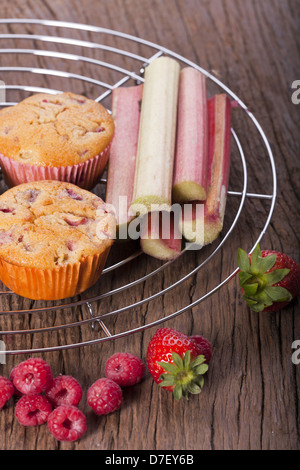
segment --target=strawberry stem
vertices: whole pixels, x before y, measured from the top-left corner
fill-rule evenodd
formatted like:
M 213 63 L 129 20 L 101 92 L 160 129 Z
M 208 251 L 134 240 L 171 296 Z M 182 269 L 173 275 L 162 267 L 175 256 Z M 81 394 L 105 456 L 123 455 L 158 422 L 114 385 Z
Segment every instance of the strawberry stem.
M 258 243 L 250 256 L 243 250 L 239 249 L 237 258 L 238 266 L 240 270 L 239 275 L 239 283 L 244 293 L 243 297 L 251 309 L 257 312 L 263 311 L 267 307 L 271 306 L 275 302 L 291 301 L 291 293 L 286 289 L 277 285 L 291 271 L 288 269 L 272 269 L 276 262 L 277 256 L 274 254 L 263 256 Z
M 173 394 L 176 400 L 180 400 L 183 395 L 187 400 L 189 393 L 194 394 L 200 393 L 204 383 L 203 375 L 207 372 L 208 366 L 205 362 L 205 357 L 201 354 L 191 361 L 190 351 L 187 350 L 183 358 L 176 353 L 172 352 L 172 357 L 173 363 L 157 362 L 166 372 L 159 377 L 162 381 L 158 384 L 162 387 L 173 387 Z

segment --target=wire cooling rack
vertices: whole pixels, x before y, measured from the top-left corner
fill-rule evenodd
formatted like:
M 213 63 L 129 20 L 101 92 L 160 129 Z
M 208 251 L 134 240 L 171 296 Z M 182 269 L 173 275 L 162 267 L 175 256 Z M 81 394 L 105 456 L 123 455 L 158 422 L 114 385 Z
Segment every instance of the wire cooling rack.
M 0 78 L 3 82 L 0 86 L 0 107 L 12 106 L 32 93 L 44 92 L 56 94 L 66 91 L 72 91 L 82 94 L 101 102 L 109 109 L 111 92 L 114 88 L 132 83 L 142 83 L 144 69 L 153 60 L 162 55 L 167 55 L 176 59 L 182 64 L 194 67 L 206 76 L 213 92 L 225 92 L 236 102 L 240 110 L 254 127 L 258 147 L 264 151 L 271 180 L 267 194 L 265 184 L 261 193 L 248 191 L 248 176 L 246 152 L 236 131 L 232 128 L 232 140 L 241 176 L 241 189 L 228 191 L 228 198 L 240 199 L 228 228 L 224 229 L 220 238 L 208 253 L 202 254 L 197 266 L 171 284 L 149 296 L 115 309 L 109 309 L 96 313 L 94 304 L 101 309 L 101 302 L 134 287 L 138 288 L 147 281 L 161 275 L 174 261 L 162 262 L 152 271 L 118 287 L 89 297 L 51 303 L 51 305 L 34 307 L 32 303 L 28 308 L 16 309 L 12 306 L 20 303 L 11 301 L 9 309 L 0 311 L 0 321 L 12 327 L 0 331 L 3 343 L 8 345 L 12 343 L 11 338 L 48 334 L 61 333 L 68 329 L 84 328 L 87 324 L 94 333 L 92 338 L 87 340 L 80 334 L 74 337 L 79 339 L 66 343 L 56 341 L 52 346 L 43 346 L 42 341 L 36 346 L 34 340 L 24 341 L 25 345 L 10 349 L 6 347 L 6 354 L 36 353 L 69 349 L 114 339 L 146 329 L 172 319 L 196 306 L 212 295 L 235 276 L 237 269 L 230 273 L 218 284 L 200 297 L 179 309 L 152 321 L 145 321 L 130 329 L 114 332 L 107 326 L 106 319 L 114 318 L 123 313 L 127 314 L 167 294 L 197 275 L 200 270 L 205 267 L 223 246 L 236 226 L 243 210 L 246 198 L 256 198 L 269 203 L 264 225 L 250 252 L 265 234 L 273 213 L 277 193 L 276 170 L 271 147 L 261 126 L 242 100 L 216 76 L 175 52 L 153 43 L 124 33 L 95 26 L 56 21 L 32 19 L 0 19 Z M 47 325 L 38 320 L 42 313 L 51 316 L 51 312 L 65 312 L 78 308 L 85 308 L 87 314 L 84 318 Z M 103 272 L 103 276 L 114 273 L 117 277 L 121 268 L 130 269 L 143 254 L 137 249 L 127 256 L 107 266 Z M 2 299 L 17 298 L 16 294 L 6 290 L 4 285 L 0 291 Z M 29 327 L 22 329 L 22 319 L 26 318 Z M 189 254 L 184 250 L 178 261 Z M 98 185 L 105 185 L 105 177 Z

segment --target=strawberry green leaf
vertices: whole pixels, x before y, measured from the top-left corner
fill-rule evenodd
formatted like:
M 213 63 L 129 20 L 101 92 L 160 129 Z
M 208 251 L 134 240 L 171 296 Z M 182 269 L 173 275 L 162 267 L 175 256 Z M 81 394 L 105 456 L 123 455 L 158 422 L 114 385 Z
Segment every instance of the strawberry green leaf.
M 265 307 L 264 303 L 256 303 L 256 304 L 251 306 L 251 309 L 256 312 L 261 312 L 263 311 Z
M 243 287 L 244 291 L 246 295 L 251 297 L 252 296 L 256 294 L 258 289 L 258 283 L 255 283 L 251 284 L 245 284 Z
M 157 362 L 157 364 L 163 368 L 165 370 L 171 374 L 174 374 L 178 372 L 178 367 L 177 369 L 176 365 L 166 362 Z
M 252 274 L 250 273 L 245 272 L 241 271 L 239 273 L 240 286 L 243 286 L 245 282 L 246 283 L 252 276 Z
M 190 356 L 190 351 L 188 351 L 190 350 L 186 351 L 183 361 L 183 366 L 185 369 L 189 369 L 188 368 L 190 364 L 191 354 Z
M 270 306 L 273 304 L 273 300 L 268 294 L 266 290 L 265 290 L 257 297 L 258 303 L 263 303 L 265 307 Z
M 262 252 L 261 252 L 259 244 L 257 244 L 254 249 L 252 253 L 252 255 L 254 255 L 256 257 L 262 257 Z
M 251 258 L 251 271 L 253 275 L 255 275 L 259 274 L 261 270 L 261 266 L 262 254 L 260 248 L 258 243 L 252 253 Z
M 276 254 L 271 254 L 273 255 L 269 255 L 262 258 L 260 263 L 261 271 L 262 273 L 266 273 L 268 271 L 273 267 L 275 263 L 277 258 Z
M 273 301 L 266 295 L 268 294 L 263 294 L 265 295 L 258 296 L 257 299 L 252 299 L 246 296 L 244 296 L 244 299 L 247 303 L 250 308 L 254 311 L 255 311 L 259 312 L 264 310 L 264 308 L 273 304 Z
M 288 290 L 282 287 L 278 286 L 266 286 L 265 290 L 267 294 L 273 301 L 277 302 L 288 301 L 292 299 L 292 296 Z
M 248 255 L 245 251 L 240 248 L 238 250 L 238 254 L 237 263 L 240 270 L 244 272 L 250 272 L 250 261 Z
M 197 380 L 196 379 L 196 383 L 201 387 L 199 388 L 203 388 L 204 382 L 204 378 L 203 376 L 199 376 Z
M 198 366 L 194 369 L 194 370 L 196 374 L 201 375 L 202 375 L 207 372 L 208 368 L 208 365 L 206 364 L 202 364 Z
M 189 384 L 187 388 L 188 392 L 190 392 L 192 394 L 199 394 L 201 391 L 201 387 L 195 383 L 190 383 L 192 384 Z
M 278 269 L 271 272 L 264 274 L 263 279 L 269 287 L 277 283 L 283 279 L 290 271 L 289 269 Z
M 169 374 L 164 374 L 160 376 L 160 379 L 163 381 L 159 383 L 159 386 L 163 387 L 167 387 L 172 386 L 175 384 L 175 379 L 173 375 Z
M 259 303 L 272 304 L 272 298 L 271 300 L 264 288 L 263 290 L 259 291 L 254 295 L 253 296 L 249 295 L 248 297 L 246 294 L 245 299 L 248 303 L 250 306 L 250 304 L 249 300 L 255 302 L 255 303 Z
M 180 400 L 182 396 L 182 386 L 179 384 L 178 384 L 174 387 L 173 394 L 176 400 Z
M 257 304 L 259 302 L 256 300 L 254 300 L 250 298 L 246 295 L 243 295 L 243 299 L 247 302 L 247 304 L 251 307 Z
M 197 367 L 199 365 L 203 364 L 205 361 L 205 356 L 201 354 L 202 355 L 197 356 L 193 361 L 191 365 L 192 370 L 193 369 Z
M 172 358 L 175 365 L 180 369 L 182 369 L 184 367 L 182 358 L 176 353 L 174 351 L 172 354 Z

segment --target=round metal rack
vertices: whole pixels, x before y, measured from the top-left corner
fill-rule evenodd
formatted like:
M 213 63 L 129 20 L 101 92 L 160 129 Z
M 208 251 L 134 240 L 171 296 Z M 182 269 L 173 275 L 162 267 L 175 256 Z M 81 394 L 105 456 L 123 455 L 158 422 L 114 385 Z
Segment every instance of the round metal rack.
M 97 101 L 104 103 L 110 96 L 113 89 L 133 81 L 137 83 L 143 82 L 143 71 L 150 62 L 161 55 L 168 55 L 189 66 L 196 68 L 206 76 L 209 82 L 230 96 L 254 126 L 257 137 L 267 156 L 272 182 L 270 191 L 266 194 L 264 189 L 261 194 L 248 192 L 248 178 L 245 152 L 236 131 L 232 128 L 232 139 L 240 162 L 242 177 L 242 190 L 228 191 L 228 196 L 241 199 L 231 224 L 211 251 L 196 267 L 170 285 L 149 296 L 117 309 L 96 314 L 93 304 L 131 288 L 140 285 L 154 276 L 158 276 L 174 262 L 164 262 L 147 274 L 121 286 L 92 297 L 66 302 L 56 302 L 46 307 L 0 311 L 0 317 L 8 317 L 13 325 L 14 316 L 34 316 L 44 312 L 69 309 L 81 306 L 87 307 L 89 317 L 53 326 L 36 327 L 25 329 L 14 328 L 0 331 L 2 339 L 16 335 L 22 335 L 60 331 L 90 324 L 92 329 L 96 330 L 95 325 L 99 326 L 104 335 L 85 341 L 73 342 L 69 344 L 55 344 L 50 347 L 30 347 L 10 350 L 6 348 L 5 354 L 36 353 L 69 349 L 114 339 L 149 328 L 169 320 L 191 309 L 202 302 L 231 280 L 237 274 L 237 269 L 230 273 L 218 284 L 199 298 L 179 309 L 156 320 L 116 333 L 110 331 L 104 322 L 107 318 L 116 316 L 123 312 L 129 312 L 162 296 L 177 288 L 186 281 L 196 275 L 222 248 L 234 229 L 242 212 L 246 198 L 256 198 L 269 201 L 270 205 L 264 225 L 250 252 L 251 252 L 264 235 L 270 222 L 275 204 L 277 188 L 275 163 L 270 145 L 261 126 L 242 100 L 213 74 L 175 52 L 153 43 L 124 33 L 95 26 L 56 21 L 33 19 L 0 19 L 0 58 L 15 56 L 18 65 L 21 57 L 50 61 L 57 60 L 66 65 L 61 69 L 27 65 L 5 66 L 1 59 L 0 72 L 0 80 L 5 74 L 5 83 L 0 84 L 0 107 L 11 106 L 19 101 L 6 101 L 6 94 L 18 92 L 25 95 L 39 92 L 58 93 L 69 90 L 69 81 L 74 81 L 89 89 L 96 89 L 96 96 L 89 96 Z M 106 267 L 103 272 L 103 276 L 135 262 L 142 255 L 139 249 L 123 259 Z M 70 71 L 70 64 L 84 64 L 88 71 L 91 66 L 100 71 L 92 76 Z M 21 74 L 24 81 L 21 85 L 10 82 L 10 73 Z M 61 79 L 65 89 L 53 88 L 50 83 L 53 77 Z M 13 292 L 2 290 L 0 296 L 14 296 Z M 42 82 L 35 85 L 31 84 L 33 76 Z M 110 79 L 99 80 L 95 77 L 106 76 L 105 71 Z M 189 255 L 184 248 L 181 257 Z M 8 33 L 2 33 L 1 28 L 5 28 Z M 105 178 L 99 184 L 105 185 Z M 19 47 L 14 47 L 16 40 Z M 72 37 L 67 36 L 71 30 Z M 75 53 L 73 49 L 81 51 Z

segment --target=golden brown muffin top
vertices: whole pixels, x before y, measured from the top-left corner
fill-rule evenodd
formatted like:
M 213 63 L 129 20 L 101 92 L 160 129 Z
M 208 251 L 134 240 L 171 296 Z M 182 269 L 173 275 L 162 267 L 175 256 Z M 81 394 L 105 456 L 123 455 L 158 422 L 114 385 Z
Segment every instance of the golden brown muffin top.
M 71 93 L 64 93 L 55 95 L 39 93 L 29 97 L 12 107 L 3 108 L 0 112 L 0 153 L 16 161 L 35 165 L 56 167 L 80 164 L 102 152 L 111 141 L 114 133 L 114 120 L 108 111 L 100 104 L 83 96 Z
M 69 183 L 54 181 L 41 181 L 32 183 L 25 183 L 10 189 L 0 196 L 0 259 L 18 266 L 30 267 L 42 269 L 53 268 L 75 263 L 82 260 L 89 255 L 100 254 L 112 245 L 115 232 L 115 216 L 101 199 L 92 193 Z

